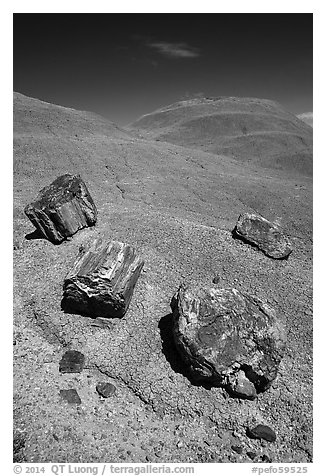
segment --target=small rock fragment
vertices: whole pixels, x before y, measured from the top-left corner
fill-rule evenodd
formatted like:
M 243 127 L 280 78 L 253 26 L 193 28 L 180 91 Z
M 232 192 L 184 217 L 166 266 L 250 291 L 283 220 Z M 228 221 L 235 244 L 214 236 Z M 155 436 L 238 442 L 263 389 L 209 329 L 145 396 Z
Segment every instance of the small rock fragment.
M 261 424 L 251 429 L 248 428 L 247 432 L 247 436 L 253 439 L 263 439 L 270 442 L 274 442 L 276 439 L 276 435 L 274 431 L 269 427 Z
M 83 369 L 85 361 L 85 356 L 81 352 L 73 350 L 68 350 L 70 351 L 66 351 L 61 360 L 59 364 L 59 371 L 62 373 L 80 373 Z
M 127 310 L 132 297 L 133 291 L 144 264 L 144 262 L 132 247 L 127 244 L 115 241 L 107 242 L 98 237 L 84 254 L 79 255 L 72 269 L 65 279 L 62 306 L 65 311 L 73 313 L 78 313 L 92 317 L 123 317 Z
M 261 459 L 262 461 L 263 462 L 268 463 L 272 463 L 272 459 L 268 456 L 269 455 L 263 454 Z
M 210 288 L 186 287 L 182 284 L 170 303 L 173 313 L 173 336 L 180 355 L 188 367 L 192 377 L 198 381 L 206 381 L 215 386 L 225 386 L 228 391 L 239 397 L 253 399 L 257 393 L 267 390 L 276 376 L 285 348 L 285 330 L 284 321 L 266 302 L 246 293 L 241 293 L 234 288 L 223 289 L 215 287 Z
M 256 389 L 254 385 L 246 376 L 245 371 L 240 370 L 233 376 L 229 376 L 228 383 L 228 388 L 235 397 L 253 400 L 257 397 Z
M 81 404 L 81 400 L 76 390 L 74 389 L 70 389 L 68 390 L 60 390 L 60 396 L 66 401 L 71 404 Z
M 44 187 L 39 193 L 35 201 L 25 207 L 24 212 L 39 232 L 50 241 L 57 244 L 61 242 L 68 237 L 73 235 L 79 230 L 85 227 L 95 225 L 97 217 L 97 211 L 94 203 L 85 184 L 79 176 L 66 174 L 59 177 L 48 186 Z
M 99 382 L 96 387 L 97 392 L 103 397 L 106 398 L 113 395 L 116 391 L 116 387 L 112 384 L 107 382 Z
M 247 455 L 251 460 L 254 460 L 256 458 L 257 454 L 255 452 L 249 451 L 248 450 Z
M 241 446 L 233 445 L 232 444 L 231 449 L 234 451 L 239 454 L 243 454 L 242 453 L 243 450 Z
M 277 259 L 286 259 L 292 251 L 292 246 L 288 239 L 281 231 L 278 227 L 261 216 L 254 214 L 245 213 L 240 215 L 233 232 L 233 236 L 256 246 L 268 256 Z
M 26 445 L 26 439 L 25 435 L 20 433 L 16 433 L 14 436 L 13 443 L 13 461 L 14 463 L 23 462 L 24 460 L 23 456 L 23 451 Z
M 13 249 L 16 250 L 20 249 L 20 247 L 21 247 L 19 242 L 18 240 L 14 240 L 13 245 Z

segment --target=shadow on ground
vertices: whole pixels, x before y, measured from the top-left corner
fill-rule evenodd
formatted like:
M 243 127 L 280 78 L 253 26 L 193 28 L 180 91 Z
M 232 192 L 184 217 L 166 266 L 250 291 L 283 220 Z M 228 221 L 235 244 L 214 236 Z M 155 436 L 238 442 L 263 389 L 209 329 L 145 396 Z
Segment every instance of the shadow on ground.
M 208 390 L 209 390 L 214 386 L 209 383 L 201 380 L 196 379 L 191 373 L 190 368 L 182 360 L 179 354 L 175 344 L 172 330 L 173 324 L 173 314 L 169 313 L 161 318 L 159 322 L 159 327 L 162 343 L 162 351 L 166 359 L 169 363 L 173 371 L 182 375 L 187 378 L 192 385 L 196 386 L 200 386 Z

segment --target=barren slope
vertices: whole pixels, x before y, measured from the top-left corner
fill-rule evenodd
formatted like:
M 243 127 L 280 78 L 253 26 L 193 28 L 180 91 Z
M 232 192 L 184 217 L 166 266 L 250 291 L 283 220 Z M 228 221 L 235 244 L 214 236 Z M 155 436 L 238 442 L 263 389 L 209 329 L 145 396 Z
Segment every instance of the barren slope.
M 179 102 L 145 115 L 128 127 L 149 138 L 168 142 L 209 152 L 231 156 L 241 162 L 256 164 L 264 167 L 294 171 L 307 175 L 312 175 L 312 130 L 295 116 L 286 111 L 277 102 L 253 98 L 220 97 L 216 98 L 195 99 Z
M 309 125 L 309 126 L 313 127 L 313 113 L 311 112 L 306 112 L 308 113 L 303 113 L 298 115 L 297 117 L 302 121 Z
M 246 452 L 255 452 L 259 462 L 265 453 L 272 461 L 304 462 L 312 459 L 312 245 L 311 178 L 239 164 L 236 160 L 170 144 L 137 139 L 95 115 L 54 106 L 20 95 L 15 95 L 14 154 L 14 408 L 15 438 L 21 438 L 25 445 L 15 456 L 27 462 L 105 462 L 210 462 L 251 461 Z M 288 321 L 288 348 L 278 376 L 271 389 L 252 402 L 233 399 L 220 389 L 207 389 L 190 383 L 172 342 L 170 300 L 181 281 L 208 285 L 217 273 L 221 278 L 219 286 L 233 286 L 268 300 Z M 78 254 L 79 247 L 101 234 L 129 243 L 141 251 L 146 265 L 140 277 L 128 312 L 122 320 L 110 319 L 105 327 L 90 319 L 63 313 L 60 306 L 63 280 Z M 56 246 L 42 239 L 27 240 L 34 228 L 22 211 L 24 206 L 34 199 L 39 189 L 48 184 L 59 175 L 66 173 L 81 173 L 98 208 L 98 223 L 94 228 L 81 231 L 63 244 Z M 282 224 L 296 248 L 287 261 L 274 261 L 247 245 L 233 239 L 231 232 L 240 213 L 254 211 Z M 84 352 L 87 366 L 81 374 L 59 374 L 59 362 L 64 351 L 70 348 Z M 263 444 L 246 436 L 246 426 L 256 422 L 270 425 L 277 433 L 277 442 Z M 100 380 L 108 380 L 118 387 L 114 397 L 102 401 L 94 388 Z M 69 405 L 60 399 L 59 389 L 76 388 L 82 400 L 79 406 Z M 242 455 L 232 451 L 231 445 L 242 446 Z

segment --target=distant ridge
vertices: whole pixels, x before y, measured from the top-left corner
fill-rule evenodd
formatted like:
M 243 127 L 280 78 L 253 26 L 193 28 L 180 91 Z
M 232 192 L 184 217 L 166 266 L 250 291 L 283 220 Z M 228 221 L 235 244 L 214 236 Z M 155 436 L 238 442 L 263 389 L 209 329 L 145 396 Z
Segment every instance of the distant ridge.
M 293 170 L 308 175 L 312 174 L 312 129 L 296 116 L 288 112 L 278 103 L 270 100 L 251 98 L 229 97 L 217 97 L 215 98 L 199 98 L 181 101 L 159 109 L 149 114 L 144 115 L 128 126 L 129 130 L 133 130 L 150 139 L 164 141 L 183 146 L 217 154 L 227 155 L 240 161 L 275 169 Z
M 312 127 L 313 127 L 313 112 L 308 112 L 304 113 L 297 115 L 298 118 L 304 122 Z

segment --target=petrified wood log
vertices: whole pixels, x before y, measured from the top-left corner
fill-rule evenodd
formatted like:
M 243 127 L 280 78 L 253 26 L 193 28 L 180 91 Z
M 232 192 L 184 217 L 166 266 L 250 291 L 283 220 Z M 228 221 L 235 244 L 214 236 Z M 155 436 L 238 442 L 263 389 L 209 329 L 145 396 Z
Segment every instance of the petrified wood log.
M 178 351 L 195 379 L 209 382 L 213 385 L 224 386 L 234 395 L 241 398 L 254 399 L 258 393 L 267 389 L 275 378 L 285 349 L 285 329 L 284 322 L 268 304 L 248 294 L 242 293 L 233 288 L 221 289 L 215 288 L 188 288 L 181 286 L 177 294 L 172 300 L 171 304 L 174 321 L 173 334 Z
M 277 259 L 282 259 L 287 258 L 292 251 L 292 247 L 291 244 L 285 235 L 281 232 L 279 228 L 261 216 L 254 214 L 245 213 L 240 216 L 233 232 L 233 236 L 258 247 L 262 251 L 268 256 Z
M 42 189 L 39 193 L 35 201 L 25 207 L 25 213 L 39 232 L 50 241 L 54 243 L 60 243 L 66 238 L 75 234 L 78 230 L 96 224 L 97 212 L 95 205 L 83 180 L 78 176 L 66 174 L 59 177 L 48 186 Z
M 64 282 L 64 293 L 62 303 L 63 309 L 68 312 L 77 313 L 94 317 L 121 317 L 126 313 L 137 281 L 144 264 L 143 260 L 138 256 L 133 248 L 127 244 L 115 241 L 107 243 L 98 237 L 93 243 L 88 250 L 84 251 L 78 258 L 74 265 L 72 270 L 67 276 Z

